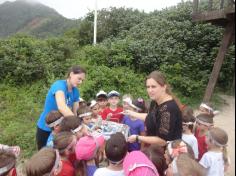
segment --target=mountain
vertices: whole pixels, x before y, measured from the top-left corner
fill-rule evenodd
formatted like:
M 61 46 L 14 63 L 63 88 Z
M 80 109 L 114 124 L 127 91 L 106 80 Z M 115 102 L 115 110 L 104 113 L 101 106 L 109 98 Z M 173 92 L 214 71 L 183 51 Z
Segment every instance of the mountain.
M 25 0 L 19 0 L 12 2 L 7 1 L 0 5 L 0 39 L 17 33 L 23 33 L 33 35 L 38 37 L 57 36 L 61 34 L 66 30 L 73 27 L 78 27 L 80 20 L 71 20 L 64 17 L 57 12 L 55 10 L 37 2 L 32 2 Z

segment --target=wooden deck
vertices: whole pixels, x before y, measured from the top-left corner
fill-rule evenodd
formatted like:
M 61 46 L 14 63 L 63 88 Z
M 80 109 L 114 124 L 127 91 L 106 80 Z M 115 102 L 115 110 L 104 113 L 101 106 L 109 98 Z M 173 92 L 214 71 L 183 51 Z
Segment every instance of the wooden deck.
M 228 23 L 230 21 L 234 20 L 235 16 L 235 4 L 231 1 L 233 0 L 224 1 L 226 0 L 218 0 L 220 4 L 220 5 L 217 10 L 212 8 L 213 4 L 213 0 L 209 0 L 208 5 L 208 9 L 204 11 L 201 11 L 199 8 L 199 3 L 202 1 L 198 0 L 194 0 L 193 3 L 193 11 L 192 18 L 193 22 L 200 22 L 211 23 L 214 25 L 225 27 Z

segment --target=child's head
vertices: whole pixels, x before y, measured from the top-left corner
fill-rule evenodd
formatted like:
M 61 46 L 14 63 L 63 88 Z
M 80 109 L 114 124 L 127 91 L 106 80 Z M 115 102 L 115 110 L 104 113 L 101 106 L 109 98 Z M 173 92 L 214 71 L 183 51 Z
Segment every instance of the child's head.
M 69 116 L 65 118 L 64 118 L 60 124 L 60 128 L 61 132 L 63 131 L 67 131 L 72 132 L 76 135 L 77 139 L 78 139 L 83 136 L 87 134 L 87 127 L 86 129 L 82 123 L 81 119 L 80 119 L 75 116 Z
M 214 146 L 222 147 L 227 145 L 228 140 L 228 136 L 226 132 L 222 129 L 218 127 L 215 127 L 211 128 L 208 132 L 207 138 L 209 143 L 216 145 Z
M 218 127 L 214 127 L 212 128 L 208 131 L 207 138 L 208 149 L 211 149 L 213 147 L 218 147 L 223 149 L 223 159 L 226 165 L 227 164 L 229 163 L 227 153 L 227 149 L 228 135 L 225 131 L 225 130 L 222 129 Z
M 80 97 L 79 100 L 79 107 L 82 107 L 87 105 L 87 103 L 84 99 Z
M 214 125 L 213 118 L 214 117 L 210 115 L 205 113 L 202 113 L 196 116 L 196 124 L 198 129 L 201 130 L 207 131 L 208 130 Z
M 142 152 L 150 159 L 157 169 L 159 173 L 160 176 L 164 176 L 164 172 L 167 168 L 167 166 L 165 161 L 164 152 L 165 154 L 164 148 L 157 145 L 152 144 L 152 145 L 149 146 L 144 148 L 143 150 L 142 148 Z
M 130 110 L 130 105 L 132 102 L 132 96 L 129 94 L 125 94 L 124 96 L 123 94 L 122 101 L 123 109 L 126 110 Z
M 60 131 L 60 127 L 59 125 L 62 121 L 64 118 L 62 114 L 58 111 L 53 111 L 49 112 L 46 118 L 46 122 L 49 127 L 56 132 L 59 132 Z
M 83 160 L 87 161 L 96 158 L 100 148 L 103 148 L 104 142 L 105 144 L 105 140 L 103 136 L 104 135 L 102 135 L 98 133 L 95 134 L 90 136 L 85 136 L 81 138 L 80 139 L 76 144 L 76 150 L 75 148 L 76 158 L 79 160 Z
M 120 93 L 114 90 L 113 90 L 109 92 L 108 95 L 108 101 L 111 107 L 117 107 L 120 100 Z
M 123 168 L 126 176 L 157 176 L 159 175 L 155 166 L 154 165 L 148 158 L 145 154 L 140 151 L 132 151 L 125 156 L 123 164 Z
M 134 106 L 136 111 L 142 113 L 146 113 L 147 111 L 147 110 L 144 99 L 143 98 L 139 98 L 137 99 L 132 101 L 132 105 Z
M 92 116 L 95 117 L 99 114 L 99 109 L 100 111 L 99 106 L 99 105 L 97 101 L 96 100 L 92 100 L 90 103 L 90 107 L 92 112 Z
M 174 175 L 183 176 L 193 175 L 196 176 L 205 176 L 206 174 L 206 169 L 202 166 L 196 161 L 190 157 L 189 156 L 188 154 L 184 153 L 182 153 L 170 163 L 166 172 L 166 176 L 176 176 Z
M 107 93 L 102 90 L 100 90 L 96 95 L 96 99 L 99 105 L 99 108 L 104 109 L 107 105 L 108 101 L 107 98 L 108 100 Z
M 62 166 L 61 160 L 60 157 L 58 150 L 57 150 L 50 148 L 44 147 L 46 148 L 43 148 L 33 155 L 28 161 L 25 166 L 26 175 L 29 176 L 39 176 L 46 175 L 46 174 L 54 176 L 58 175 L 58 173 L 60 173 Z
M 118 165 L 122 163 L 124 158 L 127 153 L 128 148 L 127 143 L 125 137 L 122 133 L 118 132 L 116 133 L 111 135 L 109 139 L 107 140 L 105 148 L 105 152 L 106 156 L 109 161 L 110 164 Z
M 16 157 L 12 152 L 3 150 L 0 150 L 0 175 L 3 176 L 16 176 L 16 171 L 15 167 L 16 163 Z
M 182 111 L 182 116 L 194 116 L 194 112 L 193 109 L 188 106 L 184 106 L 183 110 Z
M 172 162 L 174 158 L 178 157 L 181 153 L 187 153 L 190 157 L 194 159 L 194 153 L 192 147 L 190 146 L 182 140 L 180 139 L 179 139 L 169 142 L 166 148 L 165 154 L 164 154 L 166 161 L 167 165 L 168 164 Z
M 213 117 L 218 113 L 219 113 L 219 111 L 215 111 L 212 107 L 213 106 L 209 104 L 211 103 L 201 103 L 199 107 L 199 111 L 202 113 L 204 113 L 208 114 Z
M 92 112 L 90 107 L 88 106 L 84 106 L 80 108 L 79 108 L 78 112 L 78 116 L 82 121 L 82 123 L 88 126 L 89 126 L 92 121 L 91 122 L 92 118 Z
M 71 132 L 63 131 L 65 132 L 61 132 L 57 134 L 56 133 L 54 140 L 53 139 L 54 147 L 56 150 L 57 148 L 61 156 L 68 156 L 73 153 L 74 153 L 75 149 L 76 142 L 77 140 L 75 135 Z
M 190 130 L 192 133 L 193 129 L 196 119 L 193 115 L 189 114 L 187 114 L 182 116 L 182 120 L 183 132 L 186 132 Z

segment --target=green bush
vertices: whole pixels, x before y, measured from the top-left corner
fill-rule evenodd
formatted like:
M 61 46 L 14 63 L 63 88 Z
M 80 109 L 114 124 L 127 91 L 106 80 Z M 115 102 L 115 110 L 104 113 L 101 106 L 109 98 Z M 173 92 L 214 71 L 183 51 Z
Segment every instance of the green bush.
M 47 88 L 45 87 L 43 82 L 39 82 L 32 85 L 17 87 L 11 86 L 13 85 L 0 84 L 0 128 L 0 143 L 10 145 L 19 145 L 22 150 L 22 157 L 27 157 L 31 156 L 36 149 L 35 139 L 36 129 L 36 123 L 39 116 L 42 110 L 45 96 L 46 96 Z

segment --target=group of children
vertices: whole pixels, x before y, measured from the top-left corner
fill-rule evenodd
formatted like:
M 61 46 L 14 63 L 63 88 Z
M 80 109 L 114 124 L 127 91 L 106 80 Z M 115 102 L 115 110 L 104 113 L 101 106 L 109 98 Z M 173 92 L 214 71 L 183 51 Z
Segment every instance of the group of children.
M 216 113 L 209 105 L 202 103 L 199 108 L 200 113 L 195 117 L 192 109 L 186 106 L 182 111 L 182 119 L 183 131 L 182 138 L 174 141 L 167 141 L 166 147 L 161 147 L 154 144 L 150 145 L 140 144 L 139 140 L 134 143 L 127 143 L 127 140 L 122 132 L 116 132 L 106 139 L 101 131 L 101 124 L 105 121 L 111 121 L 124 124 L 128 126 L 130 135 L 145 135 L 145 126 L 144 122 L 134 117 L 124 115 L 124 110 L 130 110 L 142 113 L 149 112 L 144 99 L 140 98 L 134 100 L 131 95 L 123 95 L 122 100 L 122 107 L 119 106 L 121 95 L 116 91 L 110 91 L 108 94 L 101 90 L 96 95 L 96 99 L 88 103 L 80 98 L 80 107 L 76 116 L 63 117 L 59 111 L 51 111 L 47 116 L 46 123 L 52 130 L 47 142 L 47 146 L 41 149 L 30 158 L 25 165 L 25 174 L 28 176 L 41 176 L 45 175 L 56 176 L 139 176 L 168 176 L 177 175 L 184 176 L 188 175 L 205 176 L 223 176 L 229 165 L 229 161 L 226 148 L 228 140 L 227 134 L 222 128 L 214 127 L 213 118 Z M 20 150 L 18 146 L 12 146 L 0 145 L 0 176 L 16 176 L 16 160 Z

